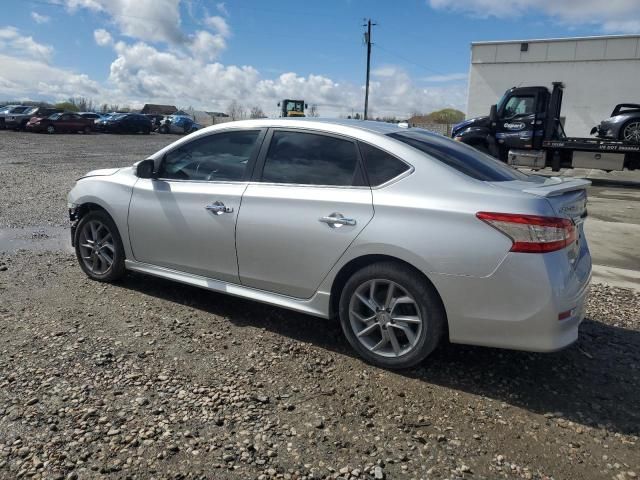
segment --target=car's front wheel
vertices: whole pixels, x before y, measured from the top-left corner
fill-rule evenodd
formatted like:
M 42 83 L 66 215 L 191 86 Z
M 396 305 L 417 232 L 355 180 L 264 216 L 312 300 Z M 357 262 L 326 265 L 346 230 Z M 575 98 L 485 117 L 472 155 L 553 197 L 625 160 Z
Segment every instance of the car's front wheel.
M 54 134 L 56 131 L 55 127 L 52 125 L 48 125 L 50 126 L 47 126 L 46 130 L 48 134 Z
M 115 223 L 105 211 L 95 210 L 89 212 L 82 217 L 76 228 L 74 243 L 77 258 L 83 271 L 92 279 L 105 282 L 116 281 L 125 274 L 125 255 L 123 245 Z
M 437 347 L 445 331 L 446 317 L 441 301 L 436 291 L 419 273 L 408 267 L 392 262 L 384 262 L 368 266 L 355 273 L 347 282 L 341 294 L 339 309 L 340 322 L 344 333 L 352 347 L 369 362 L 385 368 L 408 368 L 421 362 Z

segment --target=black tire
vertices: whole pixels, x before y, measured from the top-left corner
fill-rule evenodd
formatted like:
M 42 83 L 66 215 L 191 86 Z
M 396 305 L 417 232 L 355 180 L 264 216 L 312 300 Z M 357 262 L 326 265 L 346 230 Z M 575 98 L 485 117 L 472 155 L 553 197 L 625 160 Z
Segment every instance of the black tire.
M 166 125 L 162 125 L 159 129 L 159 132 L 163 134 L 165 134 L 169 133 L 169 129 L 168 128 Z
M 85 126 L 83 130 L 83 133 L 86 134 L 91 134 L 92 130 L 93 129 L 89 126 Z
M 74 241 L 76 256 L 81 268 L 89 278 L 103 282 L 113 282 L 118 280 L 124 276 L 125 272 L 125 254 L 123 244 L 117 228 L 110 216 L 104 210 L 92 210 L 84 215 L 79 221 L 75 231 Z M 98 222 L 104 226 L 111 235 L 113 250 L 112 262 L 109 268 L 102 272 L 95 272 L 88 266 L 83 258 L 83 247 L 81 243 L 83 239 L 83 231 L 92 222 Z
M 431 284 L 415 270 L 395 262 L 380 262 L 363 268 L 352 275 L 345 285 L 341 293 L 339 308 L 339 316 L 342 329 L 351 346 L 369 363 L 388 369 L 402 369 L 414 366 L 423 361 L 438 346 L 446 331 L 446 314 L 439 296 Z M 350 313 L 350 306 L 355 293 L 360 288 L 372 280 L 394 283 L 413 298 L 413 304 L 422 320 L 422 326 L 419 334 L 415 335 L 414 345 L 407 351 L 397 356 L 385 356 L 381 354 L 374 353 L 359 340 L 352 326 L 352 319 Z
M 624 134 L 625 136 L 625 130 L 632 124 L 636 124 L 640 122 L 640 119 L 636 118 L 635 118 L 628 121 L 620 128 L 619 135 L 619 140 L 624 141 L 625 141 Z M 631 143 L 637 143 L 632 141 L 631 141 Z M 640 142 L 636 142 L 639 143 L 640 143 Z

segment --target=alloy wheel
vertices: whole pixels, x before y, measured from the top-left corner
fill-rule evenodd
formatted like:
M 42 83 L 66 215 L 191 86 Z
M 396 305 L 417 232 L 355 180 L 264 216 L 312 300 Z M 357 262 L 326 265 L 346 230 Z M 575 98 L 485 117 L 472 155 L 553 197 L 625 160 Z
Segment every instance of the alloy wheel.
M 47 133 L 51 134 L 55 133 L 55 128 L 51 125 L 47 127 Z
M 373 279 L 363 283 L 356 288 L 350 300 L 349 309 L 349 321 L 357 340 L 366 348 L 374 354 L 386 357 L 398 357 L 406 354 L 413 350 L 419 342 L 424 324 L 421 312 L 415 299 L 400 285 L 390 280 L 378 279 Z
M 103 275 L 107 273 L 112 266 L 114 261 L 115 251 L 114 243 L 112 234 L 108 227 L 100 221 L 96 220 L 91 220 L 84 225 L 79 236 L 79 246 L 81 258 L 86 268 L 92 273 L 98 275 Z
M 633 122 L 624 127 L 623 137 L 625 141 L 635 142 L 636 143 L 640 143 L 640 122 Z

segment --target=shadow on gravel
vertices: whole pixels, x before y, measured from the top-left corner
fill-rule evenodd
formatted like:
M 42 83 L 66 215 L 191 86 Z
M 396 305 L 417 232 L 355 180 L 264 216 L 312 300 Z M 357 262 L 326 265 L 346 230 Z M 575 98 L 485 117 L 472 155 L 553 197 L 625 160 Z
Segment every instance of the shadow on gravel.
M 637 396 L 640 391 L 640 332 L 613 326 L 587 319 L 582 325 L 578 343 L 560 352 L 543 354 L 449 344 L 445 344 L 430 356 L 422 366 L 404 371 L 390 373 L 493 399 L 539 414 L 562 418 L 579 424 L 603 428 L 615 433 L 640 435 L 640 403 Z M 234 326 L 263 328 L 289 339 L 310 343 L 321 348 L 359 359 L 344 339 L 338 322 L 325 320 L 254 302 L 178 284 L 161 279 L 130 273 L 120 286 L 201 310 L 228 319 Z

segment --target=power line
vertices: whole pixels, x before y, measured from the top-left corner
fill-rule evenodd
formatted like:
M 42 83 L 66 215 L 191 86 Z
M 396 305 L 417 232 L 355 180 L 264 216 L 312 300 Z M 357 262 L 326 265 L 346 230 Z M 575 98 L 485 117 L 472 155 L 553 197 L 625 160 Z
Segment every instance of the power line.
M 376 44 L 376 47 L 381 50 L 392 56 L 425 70 L 439 75 L 448 75 L 445 73 L 437 70 L 417 63 L 397 53 L 391 51 L 385 48 L 378 44 Z

